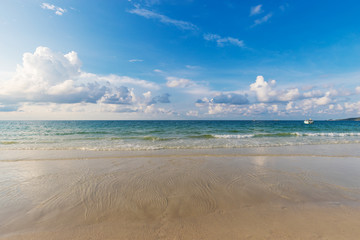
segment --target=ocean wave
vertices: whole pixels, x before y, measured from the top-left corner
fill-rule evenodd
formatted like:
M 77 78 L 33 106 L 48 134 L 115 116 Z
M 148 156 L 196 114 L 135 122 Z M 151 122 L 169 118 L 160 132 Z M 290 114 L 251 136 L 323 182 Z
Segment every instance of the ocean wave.
M 300 136 L 304 136 L 300 133 L 296 132 L 285 132 L 283 133 L 270 133 L 252 134 L 247 134 L 229 135 L 214 135 L 215 138 L 236 139 L 251 138 L 255 138 L 274 137 L 289 137 Z
M 359 139 L 354 141 L 336 141 L 296 142 L 261 142 L 250 142 L 238 145 L 239 144 L 215 144 L 199 145 L 195 144 L 175 145 L 153 145 L 127 144 L 120 146 L 22 146 L 6 145 L 9 147 L 0 147 L 0 150 L 69 150 L 92 151 L 145 151 L 162 150 L 166 150 L 207 149 L 228 149 L 247 148 L 270 147 L 294 146 L 309 145 L 336 144 L 358 144 L 360 143 Z
M 315 137 L 319 136 L 332 137 L 341 137 L 356 136 L 360 136 L 360 132 L 328 132 L 324 133 L 324 132 L 322 133 L 303 133 L 303 136 L 308 136 Z
M 255 136 L 254 134 L 245 134 L 241 135 L 240 134 L 236 135 L 214 135 L 215 138 L 219 138 L 232 139 L 238 139 L 247 138 L 251 138 Z
M 109 134 L 109 132 L 105 131 L 93 131 L 95 132 L 88 131 L 90 132 L 86 131 L 80 131 L 76 132 L 70 132 L 54 133 L 49 133 L 43 134 L 49 136 L 53 135 L 58 136 L 77 135 L 88 135 L 95 134 L 93 135 L 98 134 Z
M 148 141 L 153 141 L 151 142 L 158 141 L 168 141 L 176 139 L 176 138 L 167 137 L 163 137 L 149 136 L 146 136 L 137 138 L 138 139 Z
M 194 135 L 188 136 L 188 138 L 203 139 L 205 139 L 216 138 L 216 137 L 210 134 L 204 134 L 202 135 Z
M 281 133 L 272 133 L 252 134 L 241 134 L 233 135 L 229 134 L 219 135 L 212 135 L 216 138 L 234 139 L 253 138 L 277 137 L 345 137 L 360 136 L 360 132 L 336 132 L 316 133 L 309 133 L 289 132 L 283 132 Z
M 254 137 L 289 137 L 304 136 L 300 133 L 296 132 L 285 132 L 281 133 L 275 133 L 255 134 Z

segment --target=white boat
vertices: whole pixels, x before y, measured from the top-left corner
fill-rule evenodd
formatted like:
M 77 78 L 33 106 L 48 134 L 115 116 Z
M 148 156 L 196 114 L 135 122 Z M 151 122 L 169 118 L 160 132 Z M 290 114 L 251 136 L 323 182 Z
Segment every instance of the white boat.
M 311 118 L 309 119 L 304 120 L 304 124 L 313 124 L 314 122 Z

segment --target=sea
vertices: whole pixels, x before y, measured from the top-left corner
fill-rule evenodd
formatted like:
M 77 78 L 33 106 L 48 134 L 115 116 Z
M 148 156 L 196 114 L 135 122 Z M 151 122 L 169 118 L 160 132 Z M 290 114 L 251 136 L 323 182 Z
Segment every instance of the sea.
M 350 121 L 316 121 L 309 126 L 300 121 L 193 121 L 181 120 L 179 121 L 0 121 L 0 150 L 75 150 L 98 151 L 136 151 L 170 149 L 205 149 L 228 148 L 247 148 L 323 144 L 349 144 L 360 143 L 360 122 Z

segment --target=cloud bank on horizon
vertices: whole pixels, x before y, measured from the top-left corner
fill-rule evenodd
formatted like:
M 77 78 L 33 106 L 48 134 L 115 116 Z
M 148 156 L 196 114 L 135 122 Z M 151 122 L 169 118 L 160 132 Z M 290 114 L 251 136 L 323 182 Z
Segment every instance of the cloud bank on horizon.
M 324 0 L 316 1 L 310 10 L 305 3 L 293 0 L 264 2 L 240 1 L 206 1 L 129 0 L 125 1 L 94 1 L 85 5 L 78 1 L 48 2 L 9 1 L 0 8 L 0 27 L 3 31 L 0 60 L 0 119 L 302 119 L 306 117 L 322 119 L 354 117 L 360 115 L 360 76 L 358 59 L 360 55 L 358 44 L 360 18 L 357 17 L 360 10 L 360 3 L 353 1 L 351 9 L 341 4 L 333 7 Z M 307 9 L 305 19 L 303 9 Z
M 265 80 L 263 76 L 257 76 L 254 82 L 250 82 L 248 88 L 229 91 L 219 91 L 208 86 L 208 83 L 198 82 L 188 79 L 165 75 L 162 83 L 113 74 L 103 75 L 86 72 L 81 69 L 82 63 L 75 50 L 65 54 L 56 52 L 49 48 L 40 46 L 36 48 L 35 53 L 24 53 L 22 63 L 18 65 L 15 73 L 6 81 L 1 82 L 0 89 L 0 112 L 19 112 L 23 113 L 36 111 L 53 112 L 65 111 L 76 112 L 118 113 L 126 114 L 131 118 L 146 118 L 146 116 L 169 119 L 184 118 L 231 118 L 235 116 L 239 118 L 249 117 L 254 118 L 266 113 L 278 117 L 294 114 L 305 115 L 313 113 L 329 113 L 336 111 L 360 113 L 360 102 L 343 102 L 359 94 L 360 85 L 353 90 L 339 90 L 332 87 L 324 88 L 315 85 L 310 88 L 302 86 L 287 88 L 277 87 L 276 80 Z M 177 105 L 188 104 L 188 108 L 179 111 Z M 178 102 L 172 102 L 171 95 L 179 95 Z

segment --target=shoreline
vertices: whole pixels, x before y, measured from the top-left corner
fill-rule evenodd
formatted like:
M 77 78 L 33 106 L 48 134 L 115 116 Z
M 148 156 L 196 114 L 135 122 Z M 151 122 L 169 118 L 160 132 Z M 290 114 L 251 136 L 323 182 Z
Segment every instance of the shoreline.
M 3 151 L 0 161 L 0 191 L 5 193 L 0 199 L 0 239 L 174 239 L 322 239 L 356 239 L 360 234 L 358 227 L 360 223 L 360 151 L 357 144 L 343 146 L 323 145 L 249 149 L 195 150 L 197 151 L 176 150 L 133 152 L 117 152 L 61 151 Z
M 16 149 L 6 150 L 1 150 L 0 162 L 13 161 L 25 161 L 48 160 L 70 160 L 81 159 L 114 158 L 137 157 L 155 157 L 178 156 L 200 156 L 204 155 L 211 156 L 224 156 L 222 155 L 233 156 L 285 156 L 312 157 L 310 156 L 325 157 L 360 157 L 360 151 L 359 144 L 345 144 L 320 144 L 316 145 L 306 144 L 302 145 L 280 146 L 252 147 L 230 148 L 193 149 L 167 149 L 145 150 L 60 150 L 56 149 L 46 150 L 39 150 L 35 149 L 27 150 L 20 150 Z M 318 152 L 327 152 L 326 154 Z M 60 155 L 62 157 L 56 157 Z

